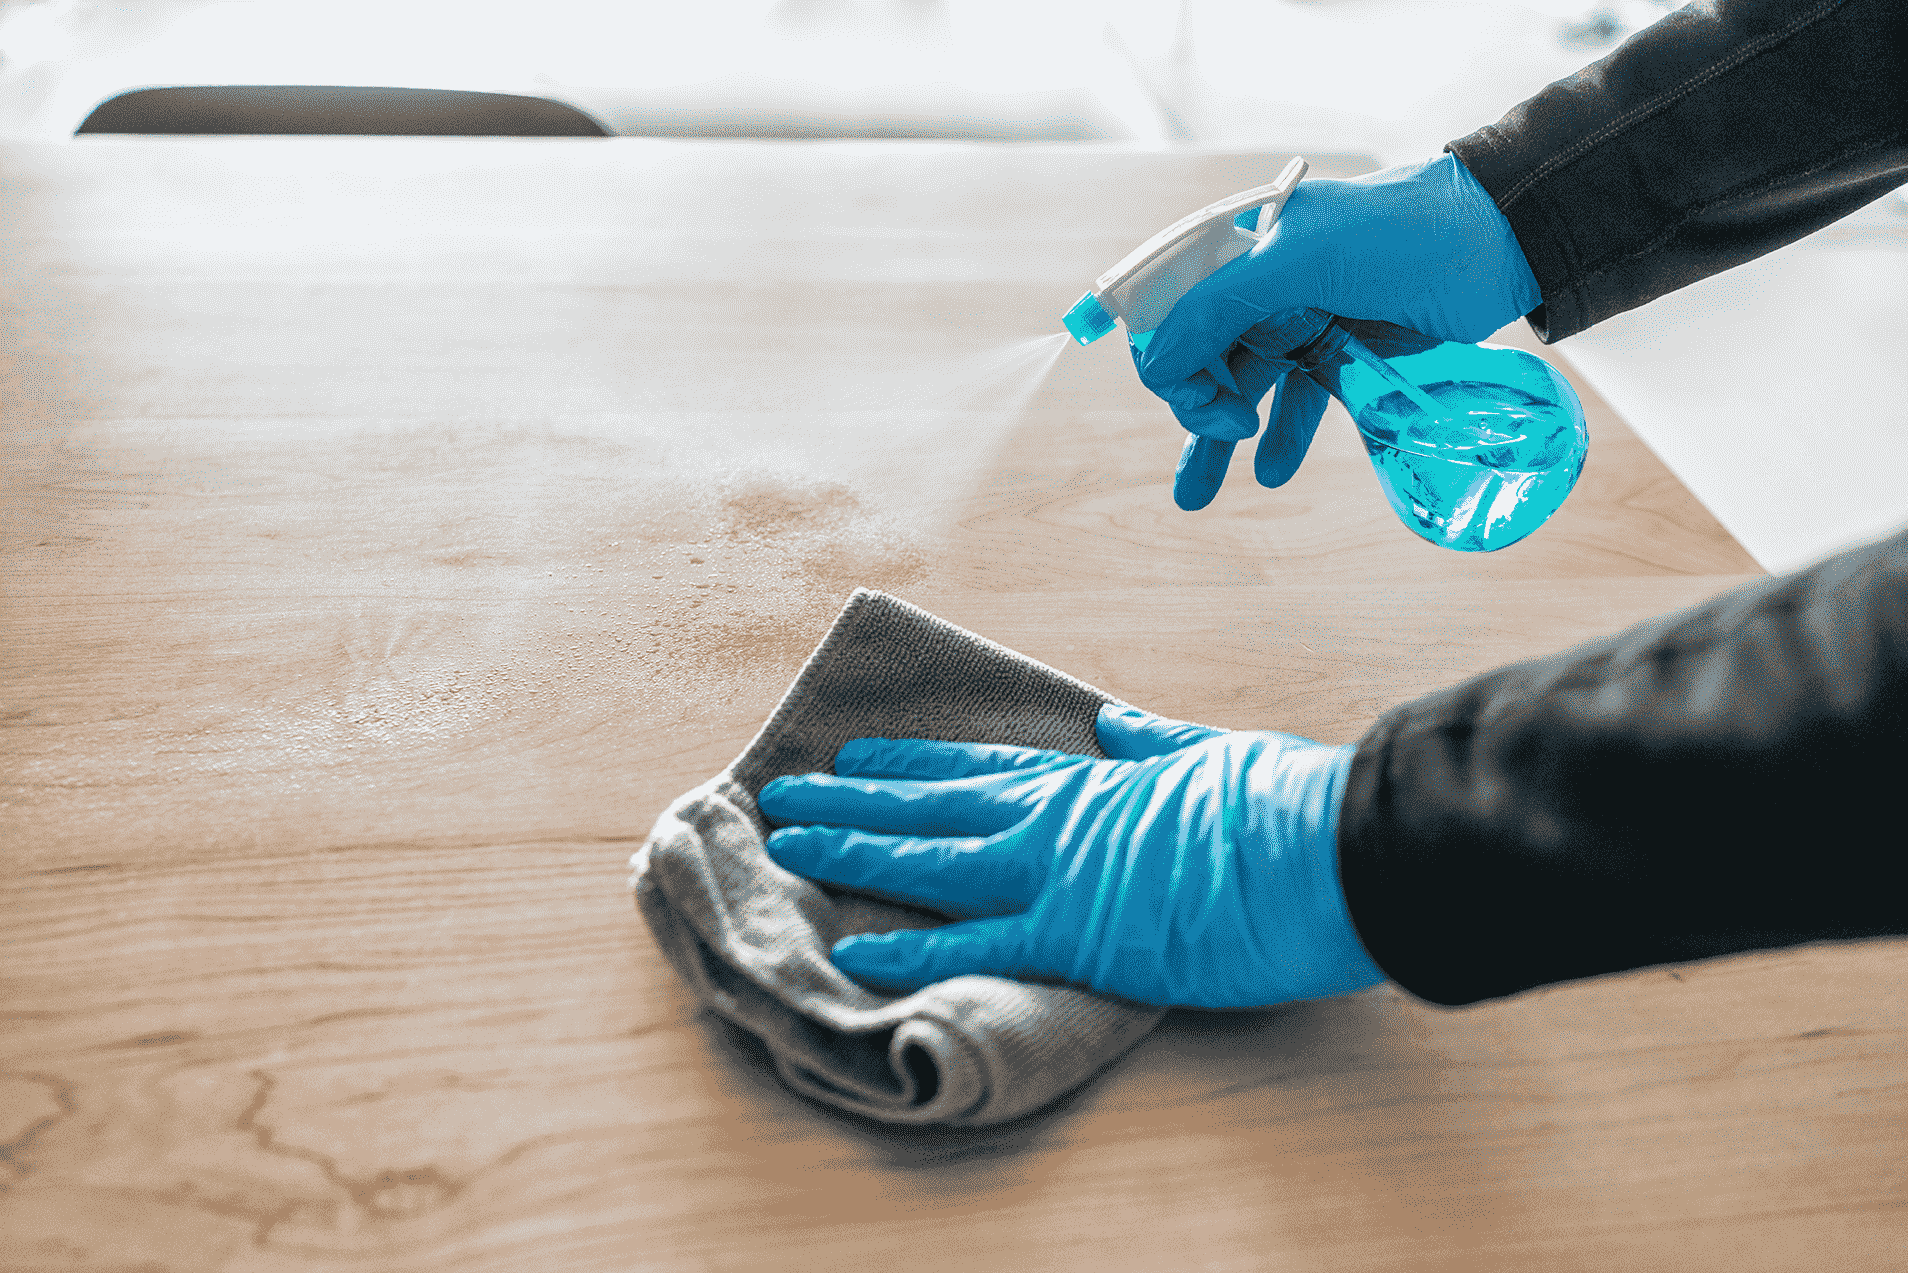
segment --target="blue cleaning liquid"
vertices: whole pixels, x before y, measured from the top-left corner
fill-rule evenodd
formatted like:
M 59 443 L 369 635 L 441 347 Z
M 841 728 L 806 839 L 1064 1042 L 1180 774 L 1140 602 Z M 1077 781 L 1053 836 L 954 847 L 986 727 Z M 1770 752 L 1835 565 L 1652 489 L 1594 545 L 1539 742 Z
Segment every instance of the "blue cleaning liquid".
M 1582 422 L 1563 406 L 1501 384 L 1447 381 L 1419 387 L 1443 409 L 1434 420 L 1402 392 L 1391 392 L 1369 403 L 1354 419 L 1385 496 L 1402 522 L 1428 542 L 1459 551 L 1491 551 L 1517 543 L 1540 527 L 1566 499 L 1580 472 L 1587 452 L 1579 444 Z
M 1544 360 L 1518 349 L 1437 340 L 1390 324 L 1312 314 L 1314 337 L 1292 355 L 1301 368 L 1348 407 L 1385 495 L 1403 524 L 1430 543 L 1458 551 L 1493 552 L 1521 541 L 1544 523 L 1566 499 L 1587 456 L 1588 436 L 1580 402 L 1566 380 Z
M 1335 317 L 1317 309 L 1288 312 L 1253 329 L 1248 347 L 1262 356 L 1286 357 L 1345 405 L 1356 425 L 1382 490 L 1402 524 L 1432 544 L 1457 551 L 1490 553 L 1518 543 L 1542 526 L 1572 491 L 1587 457 L 1588 433 L 1580 402 L 1566 379 L 1543 359 L 1515 348 L 1439 340 L 1393 324 Z M 1233 444 L 1207 442 L 1202 462 L 1217 466 L 1209 478 L 1195 484 L 1210 498 L 1224 472 Z M 1154 332 L 1130 333 L 1133 345 L 1143 352 Z

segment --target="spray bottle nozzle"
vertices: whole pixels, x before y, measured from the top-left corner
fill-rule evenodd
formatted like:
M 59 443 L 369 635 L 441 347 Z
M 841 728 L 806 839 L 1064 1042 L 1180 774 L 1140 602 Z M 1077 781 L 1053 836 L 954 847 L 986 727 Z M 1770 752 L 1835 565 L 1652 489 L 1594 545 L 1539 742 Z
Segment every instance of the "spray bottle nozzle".
M 1115 320 L 1092 292 L 1087 292 L 1064 317 L 1064 323 L 1068 331 L 1077 342 L 1083 345 L 1089 344 L 1110 332 L 1115 327 Z
M 1276 181 L 1223 199 L 1180 219 L 1152 236 L 1103 275 L 1064 318 L 1067 331 L 1081 344 L 1089 344 L 1111 331 L 1116 321 L 1123 322 L 1137 345 L 1162 322 L 1177 300 L 1201 279 L 1262 241 L 1270 232 L 1282 206 L 1308 170 L 1305 160 L 1297 157 L 1285 166 Z M 1250 211 L 1251 227 L 1239 222 Z

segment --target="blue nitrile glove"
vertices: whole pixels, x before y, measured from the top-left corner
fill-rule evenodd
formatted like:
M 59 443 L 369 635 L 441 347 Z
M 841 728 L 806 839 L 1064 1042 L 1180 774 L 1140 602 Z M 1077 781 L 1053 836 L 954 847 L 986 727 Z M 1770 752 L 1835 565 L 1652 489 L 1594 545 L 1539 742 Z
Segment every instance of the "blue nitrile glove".
M 1181 297 L 1135 361 L 1142 382 L 1169 404 L 1191 434 L 1175 480 L 1174 500 L 1185 509 L 1203 508 L 1220 488 L 1234 444 L 1259 432 L 1258 403 L 1276 385 L 1269 424 L 1255 454 L 1255 473 L 1262 485 L 1279 487 L 1294 474 L 1305 454 L 1330 396 L 1307 375 L 1288 376 L 1287 350 L 1252 346 L 1254 328 L 1264 320 L 1306 306 L 1349 318 L 1385 320 L 1440 339 L 1478 342 L 1540 305 L 1541 292 L 1506 219 L 1455 154 L 1350 180 L 1306 180 L 1293 191 L 1267 240 L 1212 274 Z
M 1147 1004 L 1237 1009 L 1349 993 L 1385 979 L 1362 946 L 1349 917 L 1337 874 L 1336 814 L 1353 750 L 1272 732 L 1223 732 L 1107 705 L 1096 722 L 1106 761 L 1022 747 L 860 738 L 841 747 L 836 774 L 777 778 L 759 794 L 763 813 L 786 826 L 767 839 L 772 859 L 797 874 L 929 908 L 962 921 L 939 928 L 847 937 L 834 944 L 833 960 L 848 975 L 885 990 L 906 991 L 962 973 L 1066 981 Z

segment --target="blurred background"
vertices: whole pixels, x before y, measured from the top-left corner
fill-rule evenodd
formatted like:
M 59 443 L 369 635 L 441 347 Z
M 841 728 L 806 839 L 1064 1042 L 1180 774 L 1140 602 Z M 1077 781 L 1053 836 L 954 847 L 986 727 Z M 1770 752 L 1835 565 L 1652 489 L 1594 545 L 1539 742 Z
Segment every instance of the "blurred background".
M 1302 153 L 1349 173 L 1424 159 L 1665 16 L 1678 0 L 537 0 L 0 0 L 0 141 L 63 143 L 79 134 L 330 133 L 809 140 L 882 139 L 892 146 L 1035 144 L 1082 149 Z M 1557 347 L 1765 567 L 1785 570 L 1908 519 L 1908 486 L 1897 463 L 1854 462 L 1857 457 L 1899 457 L 1908 375 L 1908 188 L 1771 255 L 1604 321 Z M 1836 374 L 1783 351 L 1816 348 L 1824 329 L 1836 333 Z M 1798 434 L 1833 462 L 1797 468 Z
M 1675 0 L 907 0 L 706 0 L 691 4 L 597 0 L 461 0 L 0 0 L 0 138 L 49 140 L 74 135 L 103 103 L 136 90 L 186 86 L 271 86 L 280 127 L 217 127 L 177 113 L 190 104 L 175 94 L 101 116 L 87 131 L 280 131 L 294 86 L 390 87 L 517 95 L 566 105 L 610 135 L 811 138 L 871 137 L 1278 148 L 1367 154 L 1382 164 L 1427 156 L 1666 13 Z

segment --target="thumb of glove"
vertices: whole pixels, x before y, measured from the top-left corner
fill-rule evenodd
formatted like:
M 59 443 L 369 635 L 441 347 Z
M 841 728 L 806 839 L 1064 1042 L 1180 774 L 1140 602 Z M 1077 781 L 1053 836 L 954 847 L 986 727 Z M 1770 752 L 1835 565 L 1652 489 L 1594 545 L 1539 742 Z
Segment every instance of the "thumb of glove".
M 1134 761 L 1167 754 L 1227 732 L 1222 730 L 1158 716 L 1133 707 L 1118 707 L 1108 704 L 1099 709 L 1096 719 L 1096 738 L 1110 759 Z
M 883 991 L 905 993 L 959 975 L 978 974 L 1012 977 L 1027 973 L 1024 951 L 1024 923 L 1018 916 L 967 921 L 936 928 L 849 936 L 835 942 L 830 954 L 835 966 L 853 979 Z

